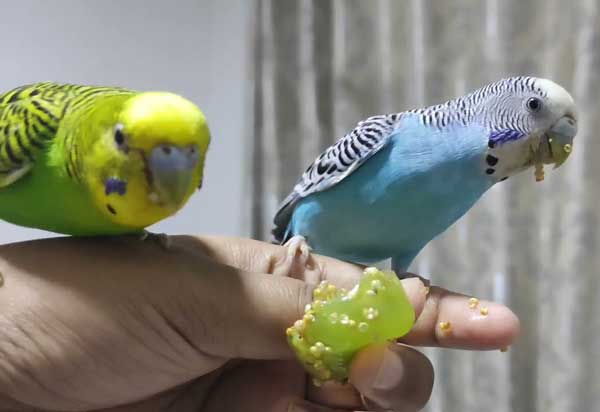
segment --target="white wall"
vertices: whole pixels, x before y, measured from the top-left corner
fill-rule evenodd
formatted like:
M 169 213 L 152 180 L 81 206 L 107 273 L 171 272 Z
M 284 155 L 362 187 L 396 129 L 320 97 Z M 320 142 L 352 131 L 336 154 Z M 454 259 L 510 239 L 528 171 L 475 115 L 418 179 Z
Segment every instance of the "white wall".
M 198 104 L 206 114 L 212 131 L 213 139 L 208 155 L 205 186 L 178 215 L 156 225 L 151 230 L 173 233 L 208 233 L 241 234 L 242 172 L 243 164 L 247 159 L 244 143 L 249 119 L 244 106 L 247 95 L 247 78 L 250 13 L 249 2 L 242 0 L 191 0 L 163 1 L 159 0 L 95 1 L 69 0 L 65 1 L 25 0 L 14 1 L 0 0 L 1 27 L 4 38 L 0 62 L 0 90 L 4 91 L 26 83 L 45 80 L 103 85 L 116 85 L 143 90 L 167 90 L 182 94 Z M 26 229 L 0 222 L 0 243 L 52 235 L 46 232 Z

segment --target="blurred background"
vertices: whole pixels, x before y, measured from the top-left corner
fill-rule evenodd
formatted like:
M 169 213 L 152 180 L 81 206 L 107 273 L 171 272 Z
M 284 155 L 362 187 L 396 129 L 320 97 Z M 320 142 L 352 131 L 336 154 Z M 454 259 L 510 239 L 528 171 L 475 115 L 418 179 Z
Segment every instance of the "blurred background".
M 600 402 L 600 299 L 598 270 L 600 238 L 600 169 L 597 131 L 600 124 L 600 8 L 597 0 L 486 0 L 180 0 L 175 4 L 154 0 L 61 1 L 58 8 L 54 2 L 23 0 L 16 2 L 1 1 L 4 20 L 2 27 L 10 40 L 4 42 L 0 84 L 2 90 L 33 81 L 48 80 L 123 86 L 144 90 L 163 89 L 178 92 L 199 104 L 209 119 L 214 138 L 208 157 L 205 186 L 182 212 L 152 229 L 171 233 L 194 232 L 247 235 L 267 240 L 273 214 L 302 171 L 319 153 L 363 118 L 441 102 L 503 77 L 521 74 L 549 77 L 570 90 L 579 105 L 579 131 L 573 155 L 562 169 L 548 172 L 545 182 L 537 185 L 529 172 L 494 187 L 464 218 L 426 248 L 412 268 L 441 286 L 508 304 L 520 317 L 523 331 L 518 343 L 506 353 L 427 349 L 437 372 L 433 398 L 426 411 L 474 412 L 482 410 L 530 412 L 593 411 Z M 51 235 L 0 223 L 0 243 Z

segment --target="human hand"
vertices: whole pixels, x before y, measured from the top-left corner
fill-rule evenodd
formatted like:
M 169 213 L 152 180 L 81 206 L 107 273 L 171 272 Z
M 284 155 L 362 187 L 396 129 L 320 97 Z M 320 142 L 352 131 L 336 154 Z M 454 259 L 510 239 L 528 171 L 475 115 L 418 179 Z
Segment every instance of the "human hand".
M 434 375 L 428 359 L 414 348 L 398 344 L 372 346 L 359 353 L 353 362 L 349 385 L 326 384 L 319 388 L 308 385 L 305 373 L 293 357 L 285 339 L 285 329 L 302 315 L 305 304 L 310 302 L 312 286 L 324 279 L 345 288 L 355 284 L 362 273 L 361 267 L 314 255 L 306 268 L 294 268 L 292 277 L 271 275 L 285 258 L 286 249 L 256 241 L 233 238 L 176 236 L 169 252 L 151 243 L 128 239 L 56 239 L 0 246 L 0 270 L 6 281 L 0 292 L 0 410 L 79 410 L 144 411 L 170 409 L 178 411 L 266 411 L 398 410 L 416 411 L 429 399 Z M 473 349 L 493 349 L 509 345 L 518 333 L 518 320 L 506 307 L 484 301 L 490 312 L 487 317 L 468 309 L 468 298 L 433 287 L 427 295 L 422 282 L 415 278 L 402 281 L 419 318 L 411 332 L 402 343 L 418 346 L 432 345 Z M 452 323 L 452 333 L 445 333 L 437 327 L 441 319 Z

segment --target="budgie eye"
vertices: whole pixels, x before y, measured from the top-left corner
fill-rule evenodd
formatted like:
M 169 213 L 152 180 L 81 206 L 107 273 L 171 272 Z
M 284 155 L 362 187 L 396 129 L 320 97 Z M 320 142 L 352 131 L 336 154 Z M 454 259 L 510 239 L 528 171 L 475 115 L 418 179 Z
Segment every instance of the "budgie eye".
M 528 100 L 526 104 L 527 109 L 532 112 L 538 112 L 542 107 L 542 103 L 540 99 L 533 97 Z
M 125 141 L 125 136 L 123 132 L 123 125 L 119 123 L 115 126 L 114 135 L 114 140 L 117 146 L 120 150 L 126 151 L 127 147 Z

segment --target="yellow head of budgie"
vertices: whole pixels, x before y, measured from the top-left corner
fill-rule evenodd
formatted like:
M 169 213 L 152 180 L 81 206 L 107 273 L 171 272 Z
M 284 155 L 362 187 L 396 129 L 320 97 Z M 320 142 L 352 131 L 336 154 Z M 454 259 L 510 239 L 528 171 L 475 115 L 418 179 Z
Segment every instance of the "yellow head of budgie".
M 210 135 L 205 117 L 195 104 L 180 96 L 165 92 L 145 92 L 130 96 L 127 100 L 119 102 L 120 110 L 94 114 L 108 123 L 101 126 L 102 136 L 93 145 L 90 158 L 85 161 L 86 177 L 96 204 L 113 223 L 137 229 L 142 229 L 177 212 L 202 183 L 205 155 L 209 145 Z M 102 112 L 107 109 L 98 109 Z

